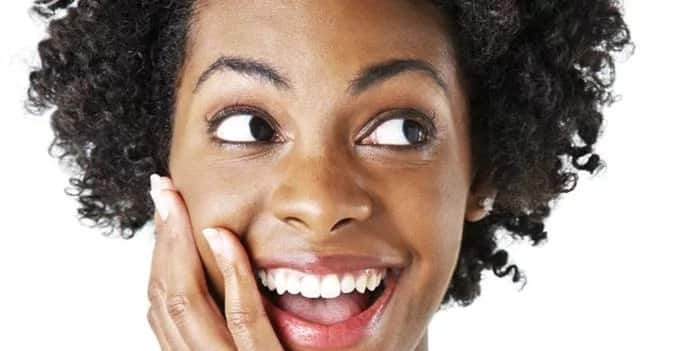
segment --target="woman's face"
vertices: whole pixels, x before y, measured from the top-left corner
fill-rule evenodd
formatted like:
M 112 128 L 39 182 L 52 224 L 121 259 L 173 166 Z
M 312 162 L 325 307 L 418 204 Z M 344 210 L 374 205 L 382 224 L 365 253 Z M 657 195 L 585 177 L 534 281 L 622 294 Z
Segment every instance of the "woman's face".
M 444 20 L 438 9 L 423 1 L 317 1 L 299 2 L 210 0 L 199 4 L 189 36 L 188 55 L 179 80 L 169 171 L 189 210 L 199 252 L 217 296 L 223 296 L 223 279 L 200 231 L 205 227 L 220 226 L 237 233 L 246 247 L 254 267 L 288 266 L 311 272 L 342 273 L 345 261 L 326 259 L 331 255 L 359 255 L 378 259 L 367 267 L 393 267 L 401 270 L 390 299 L 354 350 L 408 350 L 425 341 L 423 335 L 447 288 L 457 259 L 464 219 L 479 216 L 469 195 L 473 171 L 468 126 L 468 104 Z M 286 339 L 289 349 L 306 349 L 304 345 Z M 216 118 L 219 124 L 207 125 Z

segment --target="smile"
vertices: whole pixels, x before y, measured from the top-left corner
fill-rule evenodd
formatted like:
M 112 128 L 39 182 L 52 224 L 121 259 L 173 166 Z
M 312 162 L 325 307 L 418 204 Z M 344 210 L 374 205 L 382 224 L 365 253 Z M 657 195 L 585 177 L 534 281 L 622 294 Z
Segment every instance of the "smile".
M 335 349 L 354 346 L 377 330 L 385 310 L 392 297 L 402 269 L 397 266 L 368 266 L 358 269 L 363 260 L 356 257 L 343 256 L 323 259 L 312 264 L 285 266 L 278 264 L 273 267 L 259 268 L 256 271 L 266 310 L 281 339 L 288 345 L 321 349 Z M 348 263 L 341 268 L 343 262 Z
M 386 268 L 380 269 L 368 269 L 340 274 L 327 274 L 323 275 L 309 274 L 291 269 L 285 268 L 279 268 L 275 269 L 258 271 L 258 275 L 262 284 L 267 287 L 270 291 L 276 291 L 279 296 L 285 293 L 294 294 L 300 294 L 304 297 L 309 298 L 316 298 L 321 297 L 327 299 L 332 299 L 338 297 L 341 293 L 346 294 L 356 291 L 359 293 L 364 293 L 368 290 L 373 292 L 381 283 L 386 274 Z

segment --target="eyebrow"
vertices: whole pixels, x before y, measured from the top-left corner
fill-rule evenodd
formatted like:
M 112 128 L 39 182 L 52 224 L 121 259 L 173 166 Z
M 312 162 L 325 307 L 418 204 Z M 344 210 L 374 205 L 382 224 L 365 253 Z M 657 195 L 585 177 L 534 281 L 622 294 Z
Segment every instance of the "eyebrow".
M 403 73 L 412 71 L 425 74 L 435 82 L 446 94 L 447 86 L 444 78 L 432 64 L 419 59 L 392 59 L 369 65 L 362 69 L 349 83 L 347 91 L 350 95 L 355 96 L 384 81 Z M 255 59 L 233 56 L 222 56 L 209 66 L 200 76 L 194 90 L 195 94 L 199 87 L 216 72 L 230 70 L 272 84 L 279 89 L 288 90 L 292 88 L 291 81 L 271 65 Z
M 447 92 L 447 85 L 444 79 L 433 65 L 425 61 L 417 59 L 394 59 L 371 65 L 363 69 L 350 83 L 347 90 L 351 95 L 357 95 L 371 87 L 389 79 L 402 73 L 412 71 L 427 74 L 436 84 L 440 86 L 445 93 Z
M 266 63 L 256 60 L 242 57 L 222 56 L 209 66 L 200 76 L 196 84 L 194 91 L 195 93 L 201 85 L 215 73 L 221 71 L 230 70 L 248 76 L 266 81 L 280 88 L 287 90 L 291 87 L 289 80 L 279 73 L 277 69 Z

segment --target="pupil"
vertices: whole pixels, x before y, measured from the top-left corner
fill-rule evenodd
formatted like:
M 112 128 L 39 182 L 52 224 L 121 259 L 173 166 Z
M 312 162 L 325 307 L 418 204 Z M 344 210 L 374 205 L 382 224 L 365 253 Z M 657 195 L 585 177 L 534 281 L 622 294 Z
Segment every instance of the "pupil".
M 253 137 L 259 140 L 268 140 L 273 136 L 274 132 L 270 126 L 261 118 L 257 117 L 252 117 L 249 124 Z
M 422 126 L 418 122 L 410 120 L 405 120 L 403 127 L 403 131 L 406 137 L 412 144 L 419 143 L 423 142 L 424 135 L 424 131 L 422 130 Z

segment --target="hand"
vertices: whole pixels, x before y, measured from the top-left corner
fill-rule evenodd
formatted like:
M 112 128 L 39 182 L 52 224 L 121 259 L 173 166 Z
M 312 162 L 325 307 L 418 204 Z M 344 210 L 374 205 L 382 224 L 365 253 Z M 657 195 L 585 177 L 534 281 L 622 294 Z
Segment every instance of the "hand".
M 157 208 L 155 219 L 157 236 L 153 257 L 148 289 L 148 295 L 151 305 L 148 312 L 148 320 L 163 350 L 183 351 L 188 350 L 229 350 L 248 351 L 259 350 L 282 351 L 282 347 L 268 319 L 247 254 L 236 235 L 223 228 L 208 228 L 203 231 L 225 280 L 225 318 L 208 290 L 202 264 L 195 245 L 189 215 L 183 200 L 169 178 L 155 175 L 151 177 L 151 195 Z

